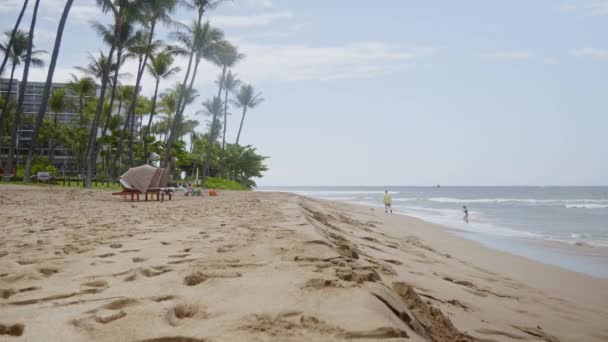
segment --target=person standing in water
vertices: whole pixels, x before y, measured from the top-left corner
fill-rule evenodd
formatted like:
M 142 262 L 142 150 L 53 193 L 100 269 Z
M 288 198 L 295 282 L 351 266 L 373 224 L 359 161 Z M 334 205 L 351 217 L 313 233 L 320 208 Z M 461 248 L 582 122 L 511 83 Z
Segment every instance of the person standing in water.
M 463 210 L 464 214 L 463 220 L 467 223 L 469 223 L 469 213 L 468 209 L 465 204 L 465 206 L 463 206 Z
M 388 213 L 390 209 L 390 213 L 392 213 L 392 206 L 391 208 L 392 202 L 392 198 L 388 192 L 388 190 L 385 190 L 385 194 L 383 200 L 385 207 L 385 213 Z

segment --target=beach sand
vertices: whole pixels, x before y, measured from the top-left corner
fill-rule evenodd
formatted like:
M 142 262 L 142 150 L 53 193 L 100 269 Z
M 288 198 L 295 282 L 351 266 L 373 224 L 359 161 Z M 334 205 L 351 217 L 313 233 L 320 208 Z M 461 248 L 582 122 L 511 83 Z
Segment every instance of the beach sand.
M 213 198 L 176 196 L 171 202 L 124 202 L 107 191 L 0 185 L 0 341 L 332 341 L 336 340 L 469 341 L 608 341 L 608 281 L 550 266 L 489 249 L 447 233 L 433 225 L 405 216 L 384 214 L 383 210 L 316 200 L 285 193 L 227 192 Z

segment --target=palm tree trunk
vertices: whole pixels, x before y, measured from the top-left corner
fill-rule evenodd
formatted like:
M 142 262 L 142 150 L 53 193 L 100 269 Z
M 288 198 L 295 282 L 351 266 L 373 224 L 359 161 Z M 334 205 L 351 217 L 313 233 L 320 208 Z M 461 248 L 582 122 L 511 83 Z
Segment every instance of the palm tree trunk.
M 226 74 L 227 69 L 226 65 L 224 65 L 222 71 L 222 76 L 220 81 L 218 93 L 217 97 L 220 98 L 221 98 L 221 94 L 223 89 L 224 81 Z
M 176 112 L 169 135 L 166 142 L 165 151 L 165 157 L 164 155 L 162 166 L 166 168 L 170 167 L 171 154 L 171 150 L 173 146 L 176 136 L 178 133 L 179 122 L 181 118 L 179 117 L 180 107 L 182 106 L 182 102 L 184 102 L 184 93 L 186 89 L 187 82 L 190 75 L 192 64 L 194 57 L 194 47 L 192 47 L 190 52 L 187 70 L 182 85 L 182 90 L 177 104 L 177 108 Z M 197 22 L 196 25 L 200 25 L 204 11 L 199 9 Z
M 15 63 L 14 65 L 13 63 L 11 70 L 11 75 L 9 80 L 9 84 L 5 98 L 5 99 L 2 111 L 0 114 L 0 144 L 3 140 L 3 131 L 4 133 L 3 127 L 3 123 L 4 117 L 6 117 L 9 115 L 7 114 L 10 98 L 10 94 L 12 90 L 12 85 L 14 78 L 14 74 L 16 67 Z M 0 159 L 1 157 L 1 148 L 0 150 Z
M 24 68 L 21 87 L 15 116 L 14 125 L 11 131 L 11 138 L 7 166 L 7 170 L 13 170 L 15 159 L 15 150 L 17 142 L 17 131 L 20 125 L 20 121 L 23 110 L 23 105 L 30 67 L 36 21 L 40 0 L 36 0 L 34 10 L 32 16 L 29 34 L 28 48 Z M 9 181 L 11 176 L 7 173 L 4 177 L 4 181 Z
M 5 67 L 10 56 L 10 52 L 13 44 L 16 33 L 18 30 L 21 21 L 28 4 L 29 0 L 24 0 L 24 2 L 22 8 L 18 17 L 15 25 L 11 33 L 11 36 L 8 43 L 6 48 L 6 52 L 4 56 L 2 64 L 0 66 L 0 74 L 1 76 L 4 71 Z
M 131 133 L 129 139 L 129 166 L 133 167 L 134 157 L 134 150 L 133 148 L 134 140 L 135 107 L 136 107 L 142 77 L 145 71 L 148 59 L 150 55 L 150 47 L 153 40 L 156 22 L 152 21 L 150 24 L 150 31 L 148 39 L 147 50 L 141 67 L 138 71 L 134 94 L 133 99 L 130 106 L 129 112 L 133 117 L 131 129 Z
M 115 159 L 121 158 L 121 156 L 123 152 L 123 140 L 127 135 L 131 121 L 132 121 L 130 113 L 131 104 L 129 104 L 129 108 L 127 108 L 127 112 L 125 114 L 125 120 L 121 133 L 121 135 L 118 140 L 117 151 L 116 156 L 115 154 Z M 142 69 L 143 61 L 143 59 L 140 55 L 138 63 L 138 72 Z
M 224 113 L 224 117 L 223 134 L 222 138 L 221 155 L 220 159 L 221 161 L 221 173 L 223 173 L 224 169 L 224 162 L 225 144 L 226 140 L 227 124 L 227 120 L 228 98 L 228 89 L 225 89 Z
M 155 114 L 158 91 L 160 81 L 160 77 L 156 79 L 156 80 L 154 96 L 153 97 L 151 110 L 149 119 L 146 130 L 145 130 L 143 139 L 144 141 L 144 159 L 147 165 L 151 162 L 150 161 L 148 150 L 148 139 L 151 128 L 152 122 L 153 122 L 153 118 Z
M 54 151 L 55 147 L 54 136 L 56 132 L 57 122 L 58 117 L 58 113 L 56 112 L 54 113 L 53 128 L 53 138 L 52 136 L 49 142 L 49 160 L 51 165 L 53 164 L 54 160 Z
M 111 90 L 110 101 L 109 105 L 110 111 L 107 116 L 102 129 L 101 138 L 102 142 L 105 137 L 107 133 L 107 130 L 111 121 L 112 115 L 112 110 L 115 99 L 116 92 L 118 80 L 118 76 L 121 64 L 122 53 L 122 49 L 123 48 L 119 47 L 117 53 L 117 65 L 113 79 L 112 89 Z M 97 152 L 99 154 L 99 147 Z
M 84 94 L 82 93 L 80 94 L 79 95 L 79 124 L 81 128 L 83 127 L 84 123 Z
M 237 135 L 236 144 L 237 146 L 239 143 L 239 141 L 243 125 L 247 110 L 247 106 L 244 106 L 243 111 L 242 118 L 240 124 L 239 130 Z
M 93 169 L 95 168 L 96 160 L 96 149 L 97 131 L 102 111 L 103 112 L 105 95 L 108 81 L 111 61 L 112 61 L 116 45 L 115 43 L 116 39 L 114 39 L 109 52 L 108 57 L 109 65 L 107 65 L 102 76 L 102 79 L 100 95 L 96 110 L 96 113 L 91 126 L 88 146 L 86 150 L 86 156 L 85 160 L 86 164 L 86 178 L 84 184 L 85 188 L 91 188 L 91 184 L 93 173 Z M 118 32 L 115 28 L 114 37 L 117 37 Z
M 37 147 L 40 129 L 42 125 L 48 104 L 55 69 L 61 44 L 63 33 L 69 12 L 73 2 L 73 0 L 67 0 L 57 31 L 54 47 L 49 67 L 45 86 L 42 97 L 42 101 L 36 118 L 34 129 L 26 162 L 24 177 L 23 182 L 28 184 L 30 177 L 34 152 Z

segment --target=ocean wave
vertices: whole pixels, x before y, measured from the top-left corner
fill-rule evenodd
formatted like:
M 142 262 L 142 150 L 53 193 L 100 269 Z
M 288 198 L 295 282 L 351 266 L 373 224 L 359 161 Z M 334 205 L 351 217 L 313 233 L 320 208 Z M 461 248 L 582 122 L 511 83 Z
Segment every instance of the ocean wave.
M 606 209 L 608 208 L 608 204 L 600 204 L 589 203 L 585 204 L 567 204 L 564 206 L 568 209 Z
M 531 204 L 568 205 L 583 205 L 590 204 L 604 205 L 608 206 L 608 199 L 542 199 L 520 198 L 474 198 L 470 199 L 443 197 L 433 197 L 428 199 L 429 201 L 441 203 L 455 203 L 459 204 L 478 203 L 522 203 Z

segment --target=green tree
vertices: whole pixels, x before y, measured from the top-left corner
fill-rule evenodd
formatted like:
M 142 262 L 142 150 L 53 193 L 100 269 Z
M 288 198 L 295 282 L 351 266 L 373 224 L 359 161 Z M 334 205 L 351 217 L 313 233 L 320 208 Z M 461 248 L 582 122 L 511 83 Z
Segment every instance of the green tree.
M 180 67 L 172 67 L 174 60 L 170 53 L 167 52 L 163 52 L 150 57 L 150 62 L 147 67 L 149 74 L 155 78 L 155 87 L 148 123 L 143 135 L 144 147 L 144 160 L 149 163 L 148 142 L 150 131 L 154 116 L 156 113 L 156 108 L 159 84 L 161 80 L 171 77 L 180 71 Z
M 50 95 L 54 73 L 60 49 L 65 26 L 73 1 L 74 0 L 67 0 L 58 27 L 55 40 L 53 52 L 52 54 L 46 81 L 42 96 L 41 104 L 37 115 L 26 162 L 25 173 L 23 181 L 27 184 L 29 182 L 34 154 L 34 152 L 38 144 L 38 136 L 45 114 Z
M 182 0 L 183 4 L 188 8 L 196 11 L 197 17 L 192 27 L 184 32 L 179 32 L 177 38 L 184 46 L 185 50 L 189 50 L 189 55 L 188 64 L 182 85 L 182 89 L 192 89 L 192 87 L 188 88 L 188 80 L 190 76 L 193 61 L 196 53 L 197 47 L 200 47 L 202 38 L 205 36 L 209 37 L 211 35 L 204 35 L 201 23 L 203 15 L 209 10 L 217 7 L 224 0 Z M 184 97 L 190 91 L 181 93 L 178 101 L 177 110 L 166 145 L 165 155 L 163 159 L 163 165 L 168 167 L 172 154 L 171 149 L 173 147 L 183 111 L 182 106 L 185 110 L 186 105 Z M 192 77 L 191 86 L 195 78 L 196 70 L 195 70 Z M 213 30 L 213 34 L 218 34 L 222 31 Z M 207 22 L 207 31 L 209 32 L 210 26 Z
M 224 158 L 224 154 L 226 141 L 227 121 L 228 111 L 229 93 L 233 93 L 242 82 L 237 78 L 237 74 L 233 74 L 230 69 L 223 79 L 224 90 L 225 94 L 224 103 L 224 109 L 223 116 L 224 114 L 223 128 L 222 141 L 221 156 L 221 160 L 225 159 Z
M 27 7 L 29 0 L 24 0 L 21 10 L 17 18 L 17 20 L 13 29 L 11 32 L 10 37 L 8 43 L 4 47 L 4 55 L 2 63 L 0 66 L 0 77 L 3 73 L 6 65 L 9 59 L 10 54 L 6 53 L 6 51 L 11 51 L 14 40 L 19 28 L 22 19 L 25 11 Z
M 238 145 L 244 122 L 246 114 L 249 109 L 255 109 L 258 105 L 264 101 L 264 99 L 260 97 L 261 93 L 254 95 L 254 88 L 250 85 L 242 85 L 239 91 L 236 95 L 236 99 L 232 103 L 238 108 L 243 108 L 242 116 L 235 144 Z
M 152 52 L 153 40 L 157 23 L 162 23 L 167 24 L 172 23 L 170 15 L 172 14 L 177 4 L 177 0 L 148 0 L 140 2 L 138 8 L 140 15 L 140 19 L 142 24 L 148 27 L 147 35 L 148 39 L 145 50 L 145 54 L 141 64 L 138 70 L 135 87 L 135 93 L 128 112 L 130 115 L 134 115 L 135 111 L 135 107 L 139 92 L 142 77 L 146 68 L 148 60 Z M 133 126 L 132 124 L 129 145 L 129 165 L 133 166 L 134 159 L 133 142 Z
M 57 129 L 58 113 L 63 111 L 66 106 L 65 89 L 56 89 L 51 95 L 48 106 L 50 110 L 54 113 L 53 122 L 51 133 L 49 141 L 49 150 L 48 155 L 50 163 L 53 164 L 54 158 L 55 141 L 57 140 Z
M 14 167 L 15 159 L 15 151 L 17 140 L 17 131 L 20 126 L 20 120 L 23 113 L 23 105 L 25 96 L 25 92 L 29 76 L 30 66 L 32 63 L 33 43 L 38 11 L 40 0 L 36 0 L 33 11 L 30 25 L 29 36 L 27 47 L 27 51 L 25 60 L 21 86 L 17 104 L 15 117 L 13 126 L 11 130 L 11 135 L 7 165 L 7 169 L 10 170 Z M 5 181 L 9 181 L 11 176 L 7 174 L 4 178 Z
M 0 112 L 0 127 L 3 127 L 3 121 L 8 113 L 9 100 L 10 96 L 13 92 L 13 88 L 14 74 L 17 67 L 27 60 L 29 36 L 27 32 L 21 31 L 17 31 L 13 33 L 7 31 L 5 34 L 9 39 L 8 43 L 0 44 L 0 49 L 11 64 L 11 70 L 8 87 L 4 99 L 2 107 L 2 112 Z M 38 57 L 46 52 L 42 50 L 35 50 L 31 52 L 31 65 L 37 67 L 42 67 L 45 63 Z M 2 132 L 0 130 L 0 140 L 2 140 L 3 136 Z
M 71 76 L 71 80 L 66 87 L 78 96 L 78 103 L 79 123 L 80 127 L 84 126 L 85 115 L 84 113 L 86 101 L 92 96 L 94 95 L 96 87 L 95 81 L 90 77 L 83 77 L 79 78 L 73 74 Z

